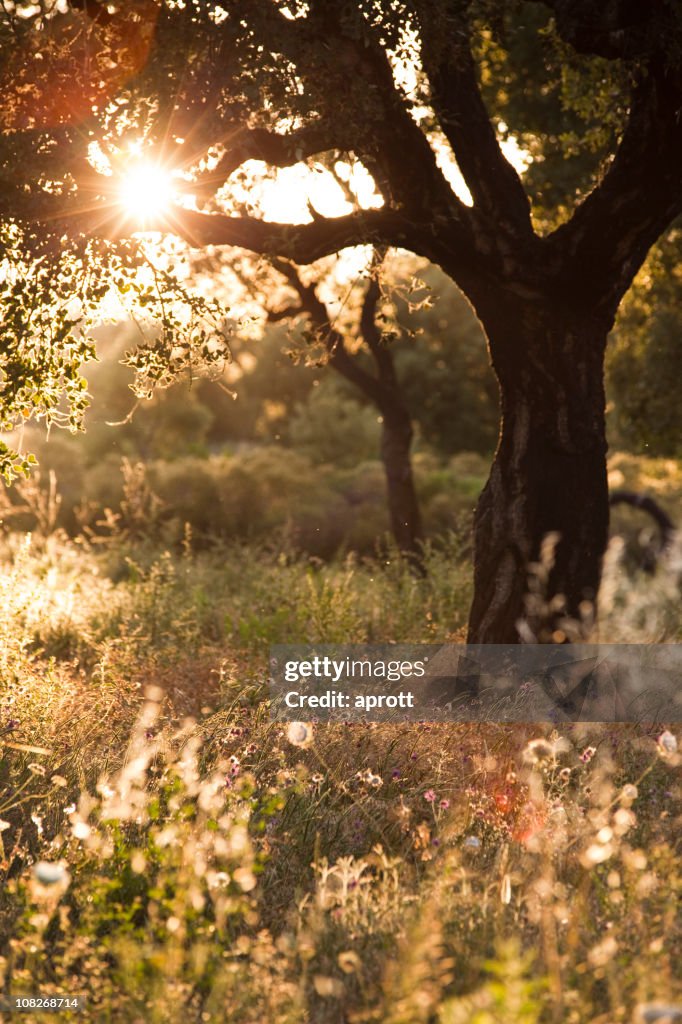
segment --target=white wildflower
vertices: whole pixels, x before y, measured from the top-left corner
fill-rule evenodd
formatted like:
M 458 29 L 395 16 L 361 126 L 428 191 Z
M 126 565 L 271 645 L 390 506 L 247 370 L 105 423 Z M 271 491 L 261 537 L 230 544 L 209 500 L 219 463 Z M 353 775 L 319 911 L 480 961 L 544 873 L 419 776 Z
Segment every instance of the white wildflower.
M 289 723 L 287 730 L 287 739 L 292 745 L 304 748 L 309 747 L 313 741 L 313 729 L 311 724 L 303 722 L 294 721 Z

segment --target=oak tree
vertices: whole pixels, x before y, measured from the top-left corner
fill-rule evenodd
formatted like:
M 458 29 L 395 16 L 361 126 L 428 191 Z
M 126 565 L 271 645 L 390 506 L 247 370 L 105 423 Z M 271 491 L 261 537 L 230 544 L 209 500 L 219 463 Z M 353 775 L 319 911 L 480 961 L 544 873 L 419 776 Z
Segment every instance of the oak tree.
M 122 238 L 134 231 L 108 197 L 122 141 L 134 130 L 168 165 L 183 166 L 194 202 L 181 202 L 153 226 L 183 237 L 191 247 L 237 247 L 306 265 L 351 245 L 406 249 L 439 265 L 464 291 L 484 327 L 501 394 L 501 434 L 490 477 L 480 499 L 475 519 L 475 587 L 468 638 L 476 643 L 563 638 L 569 620 L 588 619 L 598 588 L 608 525 L 603 367 L 606 339 L 623 296 L 650 248 L 682 209 L 682 7 L 664 0 L 635 5 L 629 0 L 546 0 L 542 3 L 472 0 L 196 0 L 98 4 L 95 0 L 71 0 L 68 15 L 40 18 L 21 45 L 38 48 L 50 38 L 49 60 L 23 62 L 17 88 L 7 76 L 9 103 L 2 122 L 4 151 L 31 151 L 24 175 L 13 170 L 0 212 L 37 232 L 72 237 Z M 311 208 L 308 222 L 294 225 L 263 219 L 235 187 L 255 165 L 279 168 L 310 161 L 358 161 L 375 181 L 376 199 L 361 209 L 328 217 Z M 557 80 L 573 120 L 574 145 L 580 149 L 582 124 L 595 159 L 580 163 L 580 184 L 562 182 L 561 201 L 548 216 L 552 196 L 541 166 L 565 168 L 566 132 L 542 115 L 543 92 L 555 104 Z M 552 551 L 544 592 L 529 589 L 528 572 L 550 538 Z M 532 161 L 525 176 L 507 159 L 504 139 L 518 137 Z M 537 111 L 507 101 L 519 84 L 537 92 Z M 93 150 L 109 158 L 109 176 L 93 169 Z M 467 189 L 452 186 L 455 161 Z

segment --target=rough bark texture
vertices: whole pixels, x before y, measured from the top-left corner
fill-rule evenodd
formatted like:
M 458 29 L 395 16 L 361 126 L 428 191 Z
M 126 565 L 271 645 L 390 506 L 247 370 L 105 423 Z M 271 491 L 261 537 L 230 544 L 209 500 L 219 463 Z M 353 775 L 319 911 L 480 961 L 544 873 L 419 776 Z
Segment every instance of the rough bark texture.
M 502 419 L 500 440 L 488 482 L 479 500 L 475 520 L 475 594 L 469 621 L 469 642 L 561 641 L 581 635 L 581 624 L 592 619 L 600 579 L 601 561 L 607 540 L 609 516 L 602 366 L 606 337 L 605 325 L 576 321 L 553 310 L 519 306 L 515 312 L 491 313 L 485 318 L 493 360 L 500 384 Z M 521 343 L 526 357 L 521 361 L 518 356 Z

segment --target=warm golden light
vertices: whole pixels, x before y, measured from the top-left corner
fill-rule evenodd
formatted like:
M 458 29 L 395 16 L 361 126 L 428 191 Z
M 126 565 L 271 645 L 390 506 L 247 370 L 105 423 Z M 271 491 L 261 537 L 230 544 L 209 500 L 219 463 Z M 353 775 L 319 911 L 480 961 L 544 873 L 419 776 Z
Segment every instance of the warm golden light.
M 150 162 L 140 162 L 128 170 L 122 180 L 120 188 L 120 199 L 128 215 L 142 223 L 150 222 L 157 219 L 167 212 L 174 198 L 171 176 L 169 172 L 157 164 Z

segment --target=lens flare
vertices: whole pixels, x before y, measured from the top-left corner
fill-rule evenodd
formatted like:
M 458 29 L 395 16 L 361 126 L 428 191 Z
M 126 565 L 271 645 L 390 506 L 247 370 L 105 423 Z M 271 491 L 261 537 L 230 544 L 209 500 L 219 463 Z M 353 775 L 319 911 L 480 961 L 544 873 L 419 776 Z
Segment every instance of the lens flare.
M 119 191 L 120 200 L 128 215 L 143 224 L 159 219 L 170 209 L 174 196 L 172 181 L 169 172 L 157 164 L 150 162 L 140 162 L 129 169 L 123 178 Z

